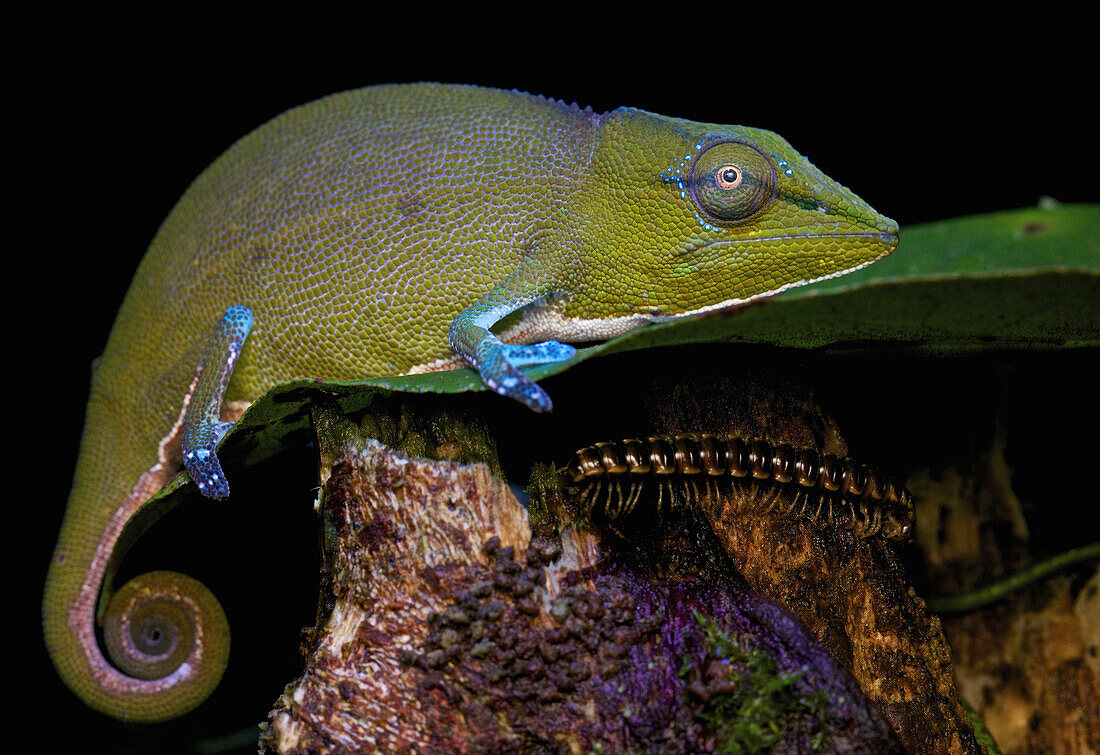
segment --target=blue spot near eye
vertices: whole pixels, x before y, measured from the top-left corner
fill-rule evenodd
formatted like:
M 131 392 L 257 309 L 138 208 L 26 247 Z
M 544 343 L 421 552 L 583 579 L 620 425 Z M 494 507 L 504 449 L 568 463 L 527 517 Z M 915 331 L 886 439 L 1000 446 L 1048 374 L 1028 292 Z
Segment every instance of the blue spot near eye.
M 788 168 L 788 169 L 784 171 L 784 174 L 789 176 L 792 175 L 793 175 L 793 170 Z

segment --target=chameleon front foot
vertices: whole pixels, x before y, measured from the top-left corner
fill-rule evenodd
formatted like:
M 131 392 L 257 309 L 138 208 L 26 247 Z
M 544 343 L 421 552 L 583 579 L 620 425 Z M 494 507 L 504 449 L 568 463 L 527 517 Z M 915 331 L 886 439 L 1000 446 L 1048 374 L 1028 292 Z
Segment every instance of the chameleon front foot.
M 529 345 L 505 345 L 493 336 L 481 340 L 476 347 L 473 362 L 486 385 L 495 392 L 519 401 L 535 411 L 544 412 L 552 410 L 552 401 L 547 393 L 535 382 L 521 373 L 517 367 L 562 361 L 575 355 L 575 348 L 556 341 L 550 341 Z
M 532 365 L 552 363 L 567 360 L 577 352 L 574 347 L 552 340 L 530 345 L 487 344 L 483 358 L 479 365 L 479 370 L 486 385 L 496 392 L 519 401 L 535 411 L 545 412 L 552 410 L 552 401 L 549 396 L 539 385 L 522 374 L 515 368 Z
M 235 364 L 253 321 L 251 310 L 243 306 L 230 306 L 214 328 L 201 361 L 196 382 L 184 420 L 182 446 L 184 465 L 202 494 L 210 498 L 221 499 L 228 497 L 230 490 L 223 470 L 215 452 L 217 444 L 232 424 L 219 420 L 223 397 Z
M 555 340 L 550 340 L 543 342 L 527 345 L 503 345 L 504 358 L 514 366 L 518 367 L 559 362 L 572 358 L 576 352 L 576 348 Z
M 505 344 L 489 329 L 509 313 L 545 297 L 549 292 L 533 287 L 532 280 L 539 279 L 538 275 L 524 274 L 522 270 L 493 289 L 482 299 L 458 315 L 450 325 L 449 340 L 452 348 L 474 366 L 487 386 L 495 392 L 519 401 L 535 411 L 546 412 L 552 410 L 552 401 L 546 392 L 532 380 L 521 373 L 518 367 L 559 362 L 570 358 L 576 353 L 573 347 L 554 340 L 525 345 Z

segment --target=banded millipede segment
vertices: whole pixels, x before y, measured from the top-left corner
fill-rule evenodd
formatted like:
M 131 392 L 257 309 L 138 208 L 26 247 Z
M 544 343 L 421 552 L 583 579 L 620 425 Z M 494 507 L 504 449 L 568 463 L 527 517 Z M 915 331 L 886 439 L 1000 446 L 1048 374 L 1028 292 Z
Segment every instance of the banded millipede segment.
M 905 541 L 912 533 L 914 520 L 912 496 L 909 491 L 882 471 L 849 458 L 759 438 L 700 434 L 653 435 L 648 438 L 601 442 L 578 450 L 564 470 L 568 482 L 582 486 L 581 502 L 595 507 L 602 492 L 607 491 L 601 511 L 612 520 L 630 515 L 645 490 L 656 487 L 658 512 L 668 491 L 669 505 L 675 504 L 674 488 L 681 488 L 688 503 L 697 503 L 705 496 L 718 497 L 721 485 L 753 486 L 765 491 L 763 513 L 780 506 L 791 514 L 850 527 L 860 539 L 878 534 L 891 541 Z

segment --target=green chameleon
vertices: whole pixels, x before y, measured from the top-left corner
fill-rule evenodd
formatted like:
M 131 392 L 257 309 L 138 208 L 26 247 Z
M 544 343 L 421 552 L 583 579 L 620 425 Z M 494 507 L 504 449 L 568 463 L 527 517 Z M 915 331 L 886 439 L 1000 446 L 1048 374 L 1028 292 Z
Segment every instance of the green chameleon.
M 46 582 L 43 611 L 45 641 L 60 676 L 89 706 L 124 721 L 157 721 L 179 716 L 195 707 L 216 688 L 228 658 L 229 633 L 221 607 L 201 583 L 168 571 L 143 575 L 114 592 L 104 578 L 124 524 L 183 466 L 206 496 L 223 499 L 230 492 L 214 449 L 225 431 L 250 403 L 277 383 L 299 378 L 342 380 L 475 366 L 487 386 L 538 411 L 551 410 L 551 398 L 517 367 L 568 359 L 575 350 L 562 342 L 604 339 L 651 322 L 727 307 L 862 267 L 891 252 L 898 242 L 898 226 L 823 174 L 776 134 L 755 128 L 697 123 L 623 107 L 606 114 L 527 94 L 464 86 L 420 84 L 373 87 L 337 94 L 289 111 L 242 138 L 196 180 L 162 224 L 136 274 L 95 371 L 73 488 Z M 96 639 L 102 622 L 107 656 Z

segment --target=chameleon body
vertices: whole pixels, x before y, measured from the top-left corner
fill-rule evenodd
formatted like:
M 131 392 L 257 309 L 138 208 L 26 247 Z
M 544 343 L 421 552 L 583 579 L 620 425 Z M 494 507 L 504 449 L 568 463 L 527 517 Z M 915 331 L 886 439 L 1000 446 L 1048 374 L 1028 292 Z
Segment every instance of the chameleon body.
M 118 719 L 151 721 L 175 717 L 193 708 L 217 686 L 228 651 L 228 631 L 216 601 L 198 583 L 162 571 L 112 592 L 108 563 L 123 527 L 146 500 L 183 466 L 210 498 L 230 492 L 214 450 L 230 421 L 269 387 L 294 378 L 351 379 L 475 365 L 488 386 L 539 411 L 551 408 L 550 398 L 516 367 L 568 358 L 574 350 L 561 342 L 607 338 L 645 323 L 731 305 L 864 266 L 893 250 L 898 226 L 816 169 L 779 136 L 760 129 L 697 123 L 624 108 L 604 114 L 527 94 L 461 86 L 420 84 L 375 87 L 338 94 L 286 112 L 240 140 L 195 181 L 159 229 L 130 287 L 94 376 L 75 479 L 43 597 L 44 631 L 51 658 L 67 685 L 91 706 Z M 101 612 L 109 661 L 96 636 L 101 592 L 111 600 Z

